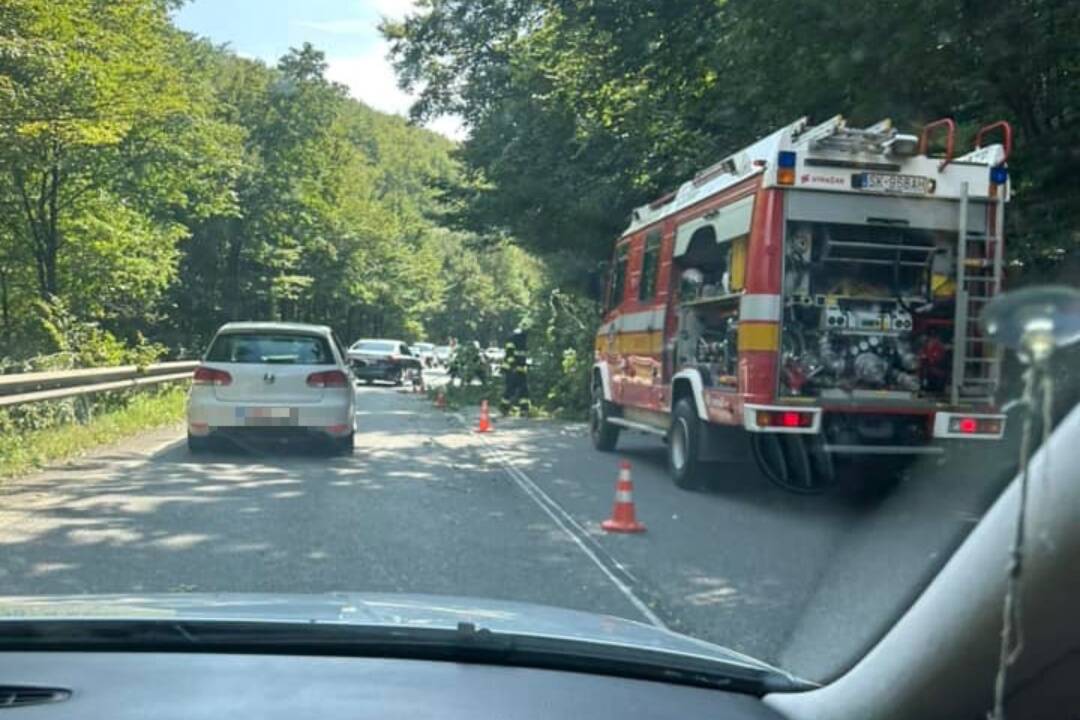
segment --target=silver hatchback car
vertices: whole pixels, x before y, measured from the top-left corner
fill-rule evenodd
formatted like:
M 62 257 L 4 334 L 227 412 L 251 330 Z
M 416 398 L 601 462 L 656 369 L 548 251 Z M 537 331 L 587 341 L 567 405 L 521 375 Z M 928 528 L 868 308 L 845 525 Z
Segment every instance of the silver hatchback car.
M 341 346 L 328 326 L 270 322 L 239 322 L 225 324 L 217 332 L 194 375 L 187 410 L 189 448 L 193 453 L 207 449 L 214 438 L 274 438 L 315 437 L 327 440 L 337 452 L 352 452 L 355 426 L 353 377 Z

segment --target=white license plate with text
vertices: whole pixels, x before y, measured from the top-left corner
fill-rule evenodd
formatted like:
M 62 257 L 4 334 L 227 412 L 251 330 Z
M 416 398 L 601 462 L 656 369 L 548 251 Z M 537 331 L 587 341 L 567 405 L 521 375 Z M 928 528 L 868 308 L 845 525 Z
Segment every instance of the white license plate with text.
M 921 176 L 872 173 L 863 173 L 855 184 L 860 189 L 875 192 L 886 192 L 891 193 L 924 195 L 932 192 L 933 184 L 932 179 Z
M 260 426 L 287 426 L 296 425 L 298 420 L 298 412 L 296 408 L 280 407 L 241 407 L 236 409 L 237 419 L 243 421 L 245 425 Z

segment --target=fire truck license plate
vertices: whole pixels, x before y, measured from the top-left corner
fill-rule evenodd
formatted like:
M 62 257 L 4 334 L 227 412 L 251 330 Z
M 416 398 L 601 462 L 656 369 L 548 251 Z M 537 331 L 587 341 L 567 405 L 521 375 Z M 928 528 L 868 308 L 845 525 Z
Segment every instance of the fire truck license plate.
M 856 187 L 867 191 L 886 192 L 906 194 L 926 194 L 930 192 L 932 187 L 930 178 L 919 176 L 869 173 L 864 173 L 855 182 Z

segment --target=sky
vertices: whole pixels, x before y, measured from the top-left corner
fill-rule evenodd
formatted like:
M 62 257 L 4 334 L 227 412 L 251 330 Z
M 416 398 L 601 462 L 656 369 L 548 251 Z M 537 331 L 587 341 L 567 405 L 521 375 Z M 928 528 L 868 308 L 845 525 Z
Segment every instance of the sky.
M 406 115 L 411 102 L 410 96 L 397 87 L 394 72 L 387 57 L 389 47 L 376 28 L 382 17 L 399 19 L 414 9 L 414 0 L 189 0 L 175 15 L 175 22 L 181 28 L 209 38 L 217 44 L 227 43 L 239 56 L 261 59 L 272 66 L 291 47 L 300 47 L 305 40 L 327 54 L 327 77 L 348 87 L 352 96 L 383 112 Z M 445 116 L 429 123 L 428 128 L 460 140 L 463 134 L 459 119 Z

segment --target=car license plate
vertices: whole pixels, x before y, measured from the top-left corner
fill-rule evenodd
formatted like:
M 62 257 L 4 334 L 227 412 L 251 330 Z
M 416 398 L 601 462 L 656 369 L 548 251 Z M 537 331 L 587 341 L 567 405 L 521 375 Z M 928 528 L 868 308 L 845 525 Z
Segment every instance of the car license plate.
M 919 176 L 871 173 L 864 173 L 854 177 L 853 185 L 858 189 L 874 192 L 883 192 L 903 194 L 915 194 L 924 195 L 933 191 L 933 182 L 930 178 Z
M 241 407 L 236 409 L 237 419 L 243 421 L 245 425 L 254 426 L 295 426 L 298 421 L 298 412 L 296 408 L 280 407 Z

